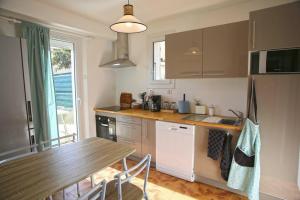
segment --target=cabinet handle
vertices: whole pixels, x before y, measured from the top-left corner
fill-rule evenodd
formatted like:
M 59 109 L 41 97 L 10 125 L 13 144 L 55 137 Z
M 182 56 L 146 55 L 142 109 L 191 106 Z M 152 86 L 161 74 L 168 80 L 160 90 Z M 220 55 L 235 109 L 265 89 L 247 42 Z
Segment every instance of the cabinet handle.
M 134 125 L 123 123 L 121 121 L 120 126 L 121 126 L 132 129 L 136 129 Z
M 183 72 L 177 75 L 182 76 L 187 76 L 185 75 L 192 76 L 202 76 L 202 73 L 196 72 Z
M 204 74 L 202 75 L 213 76 L 220 76 L 225 75 L 224 71 L 207 71 L 202 73 Z
M 181 126 L 178 128 L 185 129 L 189 129 L 187 127 Z
M 255 20 L 253 20 L 252 27 L 252 49 L 256 48 L 255 47 L 255 42 L 256 28 L 256 24 Z
M 118 138 L 120 142 L 125 142 L 131 144 L 135 144 L 135 142 L 128 140 L 130 139 L 126 139 L 124 138 L 119 136 Z
M 209 76 L 222 76 L 226 74 L 222 73 L 205 73 L 202 75 Z
M 201 73 L 196 71 L 192 72 L 181 72 L 181 74 L 192 74 L 190 75 L 194 74 L 201 75 Z

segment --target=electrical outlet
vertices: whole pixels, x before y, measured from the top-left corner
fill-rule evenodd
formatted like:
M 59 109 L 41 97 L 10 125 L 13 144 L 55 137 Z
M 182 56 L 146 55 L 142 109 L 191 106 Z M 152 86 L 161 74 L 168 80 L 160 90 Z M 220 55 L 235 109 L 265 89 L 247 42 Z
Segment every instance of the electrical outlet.
M 172 90 L 170 89 L 168 89 L 167 92 L 168 95 L 171 95 L 172 94 Z
M 154 94 L 154 90 L 153 89 L 149 89 L 148 91 L 149 95 L 153 95 Z

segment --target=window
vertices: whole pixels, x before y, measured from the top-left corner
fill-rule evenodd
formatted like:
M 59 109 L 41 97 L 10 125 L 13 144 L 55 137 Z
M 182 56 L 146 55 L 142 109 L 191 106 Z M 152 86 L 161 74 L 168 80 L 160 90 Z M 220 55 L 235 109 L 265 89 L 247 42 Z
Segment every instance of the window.
M 77 123 L 76 100 L 75 75 L 74 44 L 68 41 L 63 41 L 52 38 L 50 42 L 51 50 L 51 58 L 53 75 L 55 92 L 56 104 L 57 109 L 58 127 L 59 132 L 57 137 L 67 137 L 59 141 L 63 143 L 74 139 L 74 134 L 78 137 Z
M 153 80 L 165 80 L 165 41 L 156 41 L 158 42 L 153 42 Z

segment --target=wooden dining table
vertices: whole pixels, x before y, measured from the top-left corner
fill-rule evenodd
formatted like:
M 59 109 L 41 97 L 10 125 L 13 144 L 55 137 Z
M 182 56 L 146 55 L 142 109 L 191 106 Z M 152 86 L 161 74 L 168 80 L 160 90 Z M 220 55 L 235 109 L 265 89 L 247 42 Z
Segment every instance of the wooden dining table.
M 42 152 L 0 164 L 0 200 L 18 200 L 23 199 L 25 200 L 44 199 L 52 194 L 76 183 L 109 166 L 110 166 L 135 152 L 134 148 L 107 140 L 94 137 L 69 144 Z

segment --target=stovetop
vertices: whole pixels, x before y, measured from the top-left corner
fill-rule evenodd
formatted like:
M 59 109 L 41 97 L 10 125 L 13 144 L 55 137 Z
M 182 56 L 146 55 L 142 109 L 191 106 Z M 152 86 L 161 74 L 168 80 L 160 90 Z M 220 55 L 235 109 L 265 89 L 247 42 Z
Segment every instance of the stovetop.
M 110 107 L 105 107 L 101 108 L 101 109 L 109 111 L 113 111 L 118 112 L 116 111 L 124 110 L 124 108 L 122 108 L 119 106 L 108 106 Z

